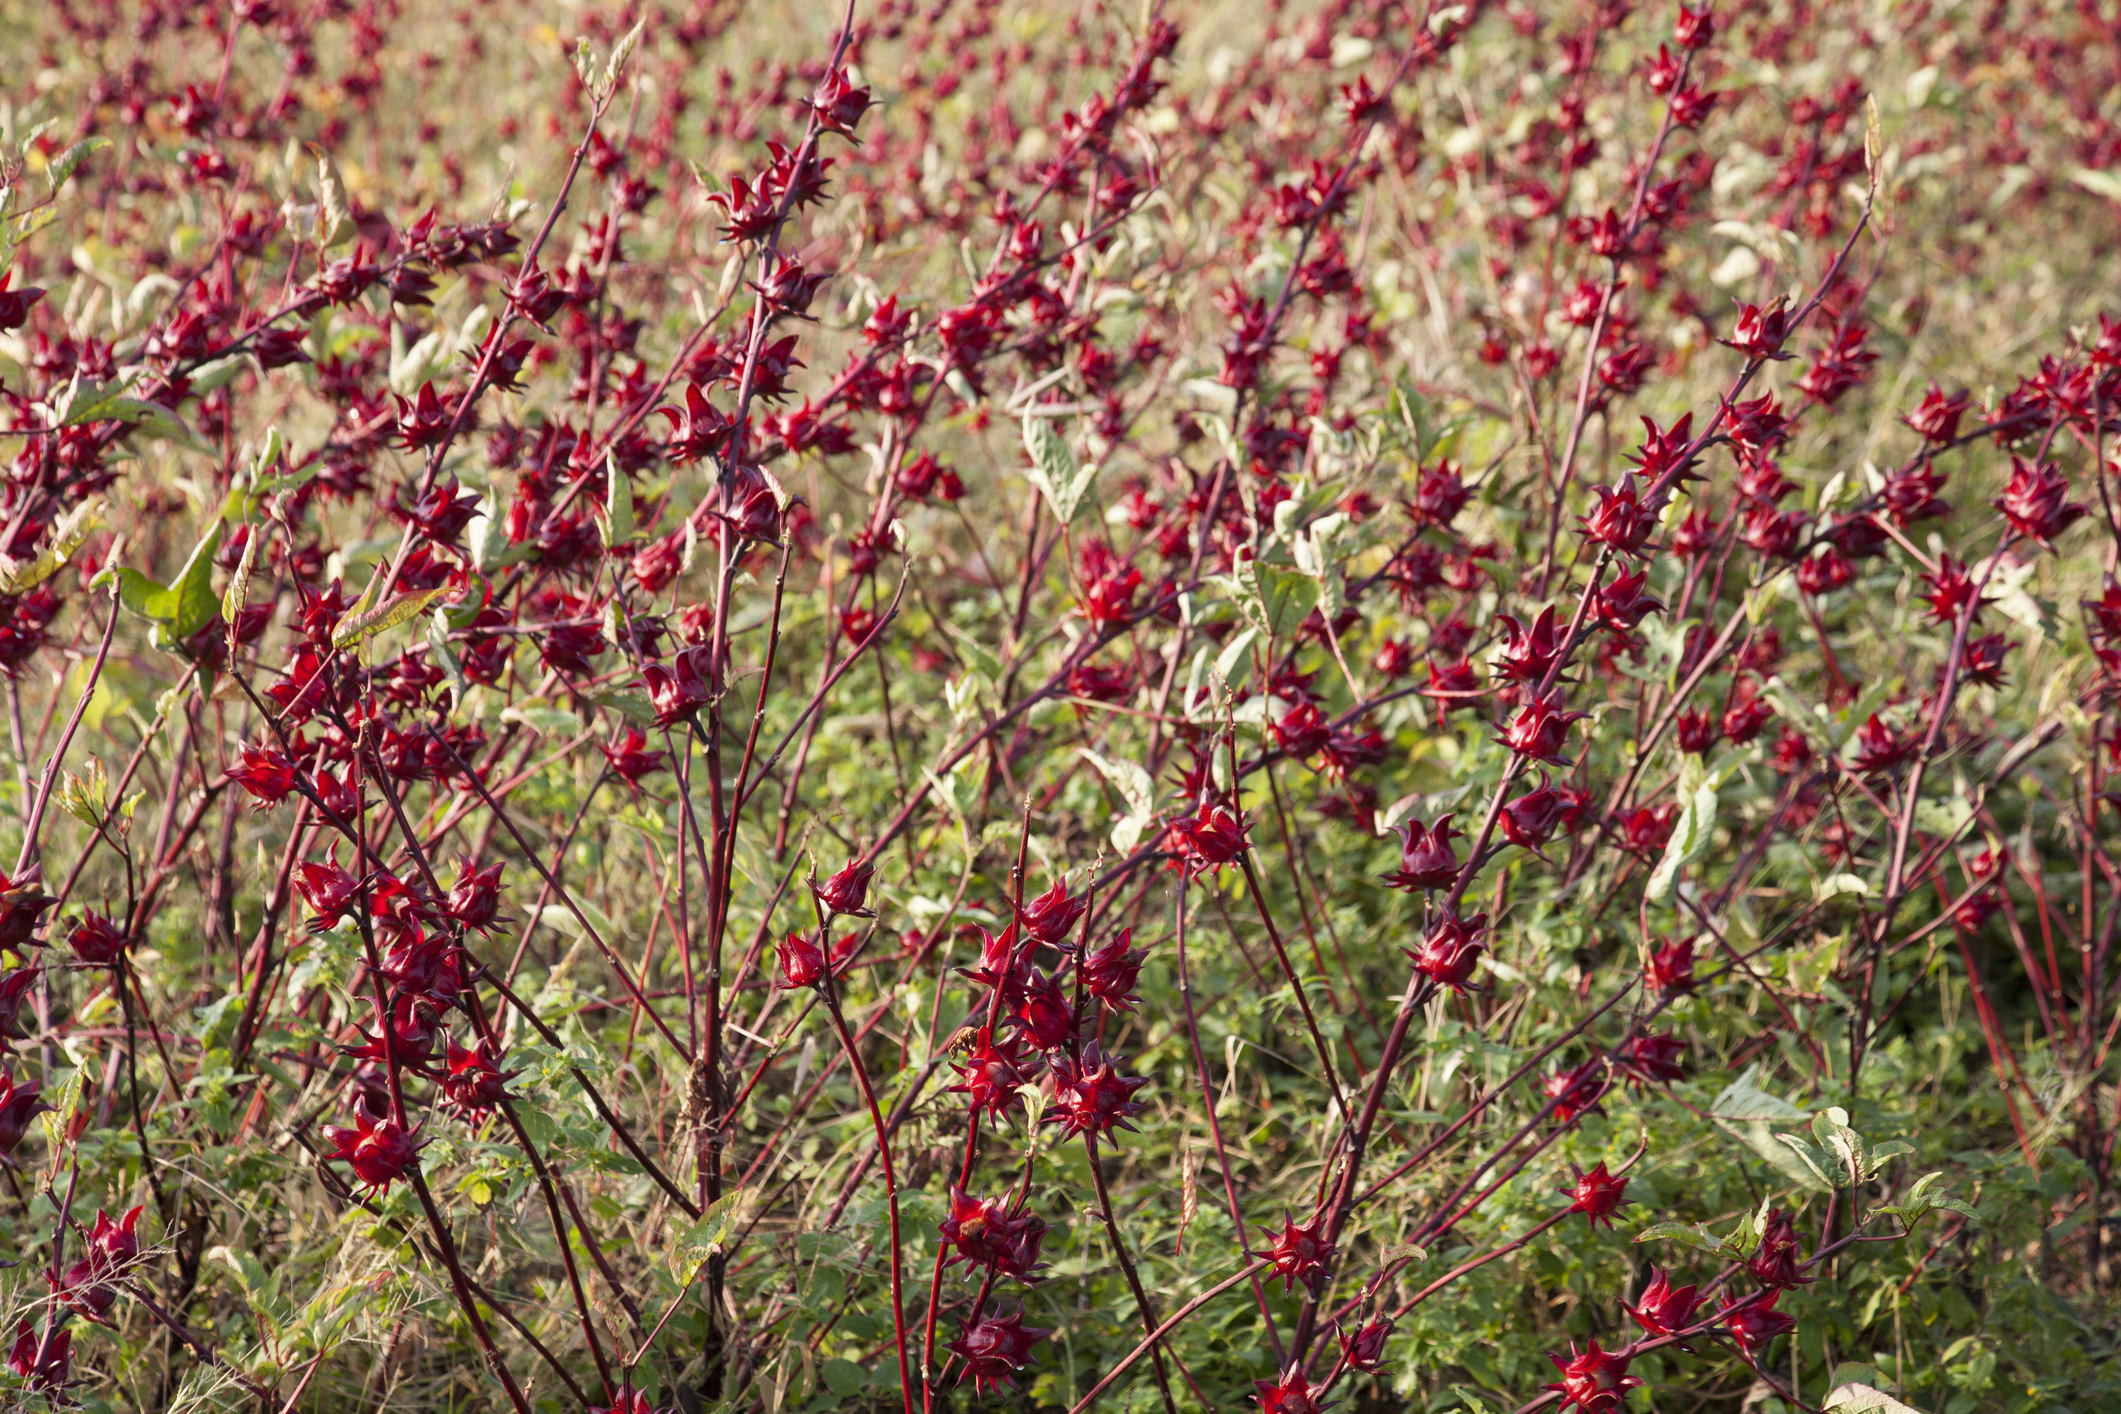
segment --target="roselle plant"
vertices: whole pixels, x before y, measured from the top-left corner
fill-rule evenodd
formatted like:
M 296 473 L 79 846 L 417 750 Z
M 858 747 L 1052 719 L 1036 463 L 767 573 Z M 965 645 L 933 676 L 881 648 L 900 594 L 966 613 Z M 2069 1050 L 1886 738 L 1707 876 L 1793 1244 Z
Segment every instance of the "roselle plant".
M 701 1411 L 1039 1409 L 2098 1410 L 2117 1400 L 2114 762 L 2121 757 L 2121 326 L 2103 234 L 2121 200 L 2110 15 L 2062 0 L 1061 6 L 855 0 L 842 12 L 704 4 L 412 7 L 375 0 L 14 3 L 0 52 L 0 662 L 13 770 L 0 896 L 0 1140 L 10 1408 Z

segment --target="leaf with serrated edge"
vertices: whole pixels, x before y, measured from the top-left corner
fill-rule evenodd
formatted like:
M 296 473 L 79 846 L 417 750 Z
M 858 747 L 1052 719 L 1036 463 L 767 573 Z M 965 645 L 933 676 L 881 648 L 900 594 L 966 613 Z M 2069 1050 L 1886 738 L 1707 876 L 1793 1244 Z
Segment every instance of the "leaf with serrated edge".
M 444 585 L 430 589 L 407 592 L 372 610 L 343 619 L 333 632 L 333 646 L 345 649 L 372 638 L 420 614 L 447 590 Z

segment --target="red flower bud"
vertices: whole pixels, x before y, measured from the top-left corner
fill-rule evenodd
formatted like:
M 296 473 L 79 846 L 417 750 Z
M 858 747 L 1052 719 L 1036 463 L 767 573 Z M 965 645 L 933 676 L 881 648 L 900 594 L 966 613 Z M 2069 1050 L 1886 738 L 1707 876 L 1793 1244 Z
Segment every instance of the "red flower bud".
M 1788 1213 L 1778 1208 L 1771 1213 L 1761 1233 L 1759 1243 L 1747 1263 L 1748 1270 L 1763 1287 L 1776 1291 L 1810 1284 L 1813 1279 L 1802 1276 L 1800 1270 L 1800 1242 Z
M 1192 817 L 1171 822 L 1168 827 L 1167 849 L 1177 856 L 1180 866 L 1188 878 L 1219 870 L 1247 850 L 1248 826 L 1242 816 L 1222 807 L 1202 802 Z
M 1062 990 L 1058 977 L 1049 977 L 1034 971 L 1013 1007 L 1013 1016 L 1021 1035 L 1039 1050 L 1054 1050 L 1065 1045 L 1076 1036 L 1076 1018 L 1073 1008 Z
M 37 1114 L 50 1111 L 52 1107 L 41 1101 L 39 1084 L 27 1080 L 17 1086 L 8 1067 L 0 1064 L 0 1155 L 11 1154 L 24 1136 L 30 1122 Z
M 1717 715 L 1709 710 L 1688 709 L 1678 713 L 1675 722 L 1675 740 L 1681 752 L 1690 755 L 1705 755 L 1715 744 L 1720 734 L 1720 723 Z
M 501 1071 L 490 1041 L 481 1038 L 474 1048 L 459 1047 L 452 1039 L 448 1045 L 441 1087 L 449 1103 L 467 1117 L 478 1115 L 497 1106 L 506 1096 L 506 1082 L 520 1072 L 513 1070 Z
M 1558 690 L 1543 698 L 1534 698 L 1521 708 L 1502 733 L 1501 740 L 1514 754 L 1560 766 L 1571 764 L 1560 755 L 1570 724 L 1587 716 L 1584 712 L 1563 710 L 1563 696 Z
M 1558 1072 L 1547 1076 L 1542 1087 L 1543 1093 L 1555 1102 L 1550 1114 L 1556 1123 L 1566 1125 L 1585 1113 L 1597 1110 L 1607 1087 L 1604 1063 L 1595 1057 L 1572 1069 Z
M 1911 757 L 1916 749 L 1916 744 L 1892 728 L 1874 712 L 1856 734 L 1856 751 L 1850 764 L 1858 771 L 1867 774 L 1877 774 L 1892 770 Z
M 1010 1214 L 1006 1199 L 973 1198 L 954 1185 L 949 1189 L 950 1213 L 938 1223 L 940 1237 L 954 1249 L 945 1259 L 946 1267 L 964 1261 L 976 1270 L 991 1268 L 998 1273 L 1020 1279 L 1030 1278 L 1038 1265 L 1038 1253 L 1048 1226 L 1037 1215 L 1026 1212 Z
M 500 898 L 499 882 L 503 866 L 498 863 L 485 870 L 474 870 L 467 861 L 460 866 L 460 874 L 451 891 L 443 912 L 463 926 L 484 933 L 509 920 L 501 918 L 498 913 Z
M 1673 1035 L 1640 1034 L 1630 1038 L 1620 1050 L 1615 1060 L 1617 1067 L 1631 1080 L 1637 1083 L 1668 1083 L 1684 1078 L 1684 1067 L 1679 1060 L 1686 1048 L 1685 1040 Z
M 1023 1055 L 1021 1039 L 1010 1038 L 997 1042 L 989 1028 L 982 1026 L 968 1039 L 957 1043 L 961 1058 L 950 1062 L 965 1083 L 950 1087 L 951 1091 L 968 1095 L 968 1107 L 974 1114 L 985 1113 L 1000 1116 L 1022 1106 L 1018 1087 L 1026 1082 L 1029 1063 Z
M 2013 473 L 2002 494 L 1992 502 L 2015 531 L 2050 549 L 2052 539 L 2088 513 L 2084 505 L 2068 501 L 2069 483 L 2061 472 L 2046 462 L 2030 463 L 2014 456 Z

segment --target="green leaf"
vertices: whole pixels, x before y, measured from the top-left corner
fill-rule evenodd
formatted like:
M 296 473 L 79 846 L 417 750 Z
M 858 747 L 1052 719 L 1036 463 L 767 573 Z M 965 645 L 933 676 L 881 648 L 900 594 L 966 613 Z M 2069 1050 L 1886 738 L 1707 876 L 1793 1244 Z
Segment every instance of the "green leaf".
M 0 595 L 17 595 L 48 579 L 67 564 L 74 553 L 97 526 L 103 506 L 101 497 L 91 497 L 68 509 L 55 524 L 49 541 L 34 559 L 25 565 L 14 565 L 0 558 Z
M 1115 822 L 1111 836 L 1115 849 L 1130 853 L 1155 818 L 1155 799 L 1154 782 L 1145 768 L 1132 761 L 1108 759 L 1087 748 L 1082 748 L 1081 753 L 1119 793 L 1128 805 L 1128 811 Z
M 447 590 L 445 585 L 424 590 L 410 591 L 395 596 L 388 602 L 363 612 L 347 614 L 333 630 L 334 647 L 346 649 L 366 641 L 419 615 Z
M 61 808 L 90 829 L 97 828 L 108 808 L 108 781 L 106 772 L 99 758 L 91 756 L 87 760 L 80 776 L 69 770 L 63 773 L 59 797 Z
M 654 706 L 646 694 L 637 690 L 604 689 L 588 694 L 590 700 L 616 712 L 632 724 L 639 726 L 653 725 L 656 717 Z
M 111 145 L 111 140 L 105 137 L 94 136 L 72 144 L 51 161 L 46 170 L 46 175 L 54 194 L 66 184 L 86 159 L 94 153 Z
M 1066 442 L 1052 426 L 1050 420 L 1026 413 L 1023 426 L 1024 442 L 1032 463 L 1028 475 L 1044 496 L 1059 522 L 1065 526 L 1073 521 L 1095 476 L 1095 462 L 1080 468 Z
M 1871 1173 L 1875 1174 L 1891 1159 L 1917 1153 L 1915 1146 L 1903 1140 L 1890 1140 L 1873 1147 L 1869 1155 Z
M 955 624 L 945 623 L 944 627 L 956 641 L 960 654 L 969 669 L 984 676 L 991 682 L 999 683 L 1006 673 L 1002 661 L 970 634 Z
M 1713 838 L 1718 806 L 1717 777 L 1712 775 L 1697 787 L 1677 820 L 1662 857 L 1645 886 L 1646 897 L 1653 904 L 1668 905 L 1675 895 L 1680 872 L 1706 852 Z
M 1847 1180 L 1827 1154 L 1798 1137 L 1784 1133 L 1775 1133 L 1774 1138 L 1786 1146 L 1810 1177 L 1807 1186 L 1831 1189 L 1846 1185 Z
M 1259 633 L 1258 628 L 1248 627 L 1233 637 L 1218 654 L 1213 664 L 1213 674 L 1232 689 L 1242 686 L 1249 676 L 1253 661 L 1252 646 Z
M 596 521 L 606 549 L 627 543 L 635 537 L 637 528 L 634 498 L 630 480 L 617 464 L 615 454 L 607 453 L 607 506 L 596 513 Z
M 1759 1067 L 1755 1065 L 1711 1102 L 1711 1118 L 1722 1128 L 1748 1145 L 1752 1150 L 1799 1186 L 1824 1192 L 1833 1186 L 1787 1142 L 1770 1131 L 1770 1123 L 1808 1122 L 1810 1114 L 1758 1088 Z
M 83 405 L 78 401 L 66 411 L 61 425 L 70 426 L 99 421 L 122 421 L 161 439 L 188 446 L 201 446 L 193 432 L 178 414 L 158 403 L 117 395 L 96 399 Z
M 97 586 L 112 582 L 117 586 L 120 603 L 131 612 L 162 627 L 169 643 L 188 637 L 213 621 L 220 607 L 210 583 L 212 557 L 219 544 L 224 525 L 217 519 L 192 553 L 174 585 L 168 587 L 129 567 L 106 568 L 92 583 Z
M 461 706 L 469 695 L 469 684 L 456 657 L 449 647 L 449 622 L 445 610 L 437 609 L 430 615 L 427 635 L 430 658 L 444 674 L 449 684 L 453 708 Z
M 1838 1384 L 1828 1393 L 1821 1407 L 1830 1411 L 1843 1411 L 1847 1414 L 1869 1414 L 1872 1410 L 1880 1414 L 1923 1414 L 1923 1412 L 1872 1386 L 1852 1381 Z
M 170 590 L 175 599 L 173 615 L 168 626 L 168 634 L 174 641 L 188 638 L 216 620 L 221 603 L 211 588 L 212 561 L 223 535 L 224 523 L 217 518 L 194 549 Z
M 142 572 L 126 567 L 105 568 L 92 582 L 92 586 L 115 584 L 121 605 L 136 616 L 163 623 L 169 618 L 168 589 Z
M 1863 1384 L 1875 1389 L 1891 1391 L 1898 1387 L 1875 1367 L 1862 1362 L 1838 1362 L 1828 1380 L 1828 1388 L 1833 1389 L 1848 1383 Z
M 534 704 L 510 706 L 501 713 L 503 723 L 520 723 L 548 736 L 572 736 L 581 730 L 581 721 L 574 713 L 563 708 Z
M 828 1388 L 842 1397 L 850 1397 L 860 1392 L 867 1382 L 866 1372 L 859 1366 L 850 1361 L 840 1358 L 834 1358 L 823 1361 L 820 1367 L 820 1377 Z
M 1658 1240 L 1675 1241 L 1704 1252 L 1716 1255 L 1730 1255 L 1730 1248 L 1724 1239 L 1711 1231 L 1705 1224 L 1686 1224 L 1674 1222 L 1664 1222 L 1650 1225 L 1633 1238 L 1636 1243 Z
M 682 1278 L 688 1278 L 708 1257 L 721 1250 L 742 1219 L 750 1195 L 742 1189 L 727 1194 L 710 1205 L 690 1227 L 676 1236 L 666 1255 L 672 1271 Z
M 1286 640 L 1318 604 L 1320 590 L 1319 581 L 1299 570 L 1255 563 L 1261 603 L 1265 613 L 1265 627 L 1275 639 Z

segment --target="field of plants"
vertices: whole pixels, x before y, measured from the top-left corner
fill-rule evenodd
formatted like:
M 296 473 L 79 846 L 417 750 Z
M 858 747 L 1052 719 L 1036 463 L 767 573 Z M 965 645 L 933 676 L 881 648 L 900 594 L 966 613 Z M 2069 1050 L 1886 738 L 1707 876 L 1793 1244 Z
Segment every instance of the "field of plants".
M 1575 1414 L 2096 1414 L 2121 1408 L 2121 958 L 2121 4 L 2114 0 L 434 0 L 0 0 L 0 1409 L 288 1414 L 938 1414 L 942 1411 Z

